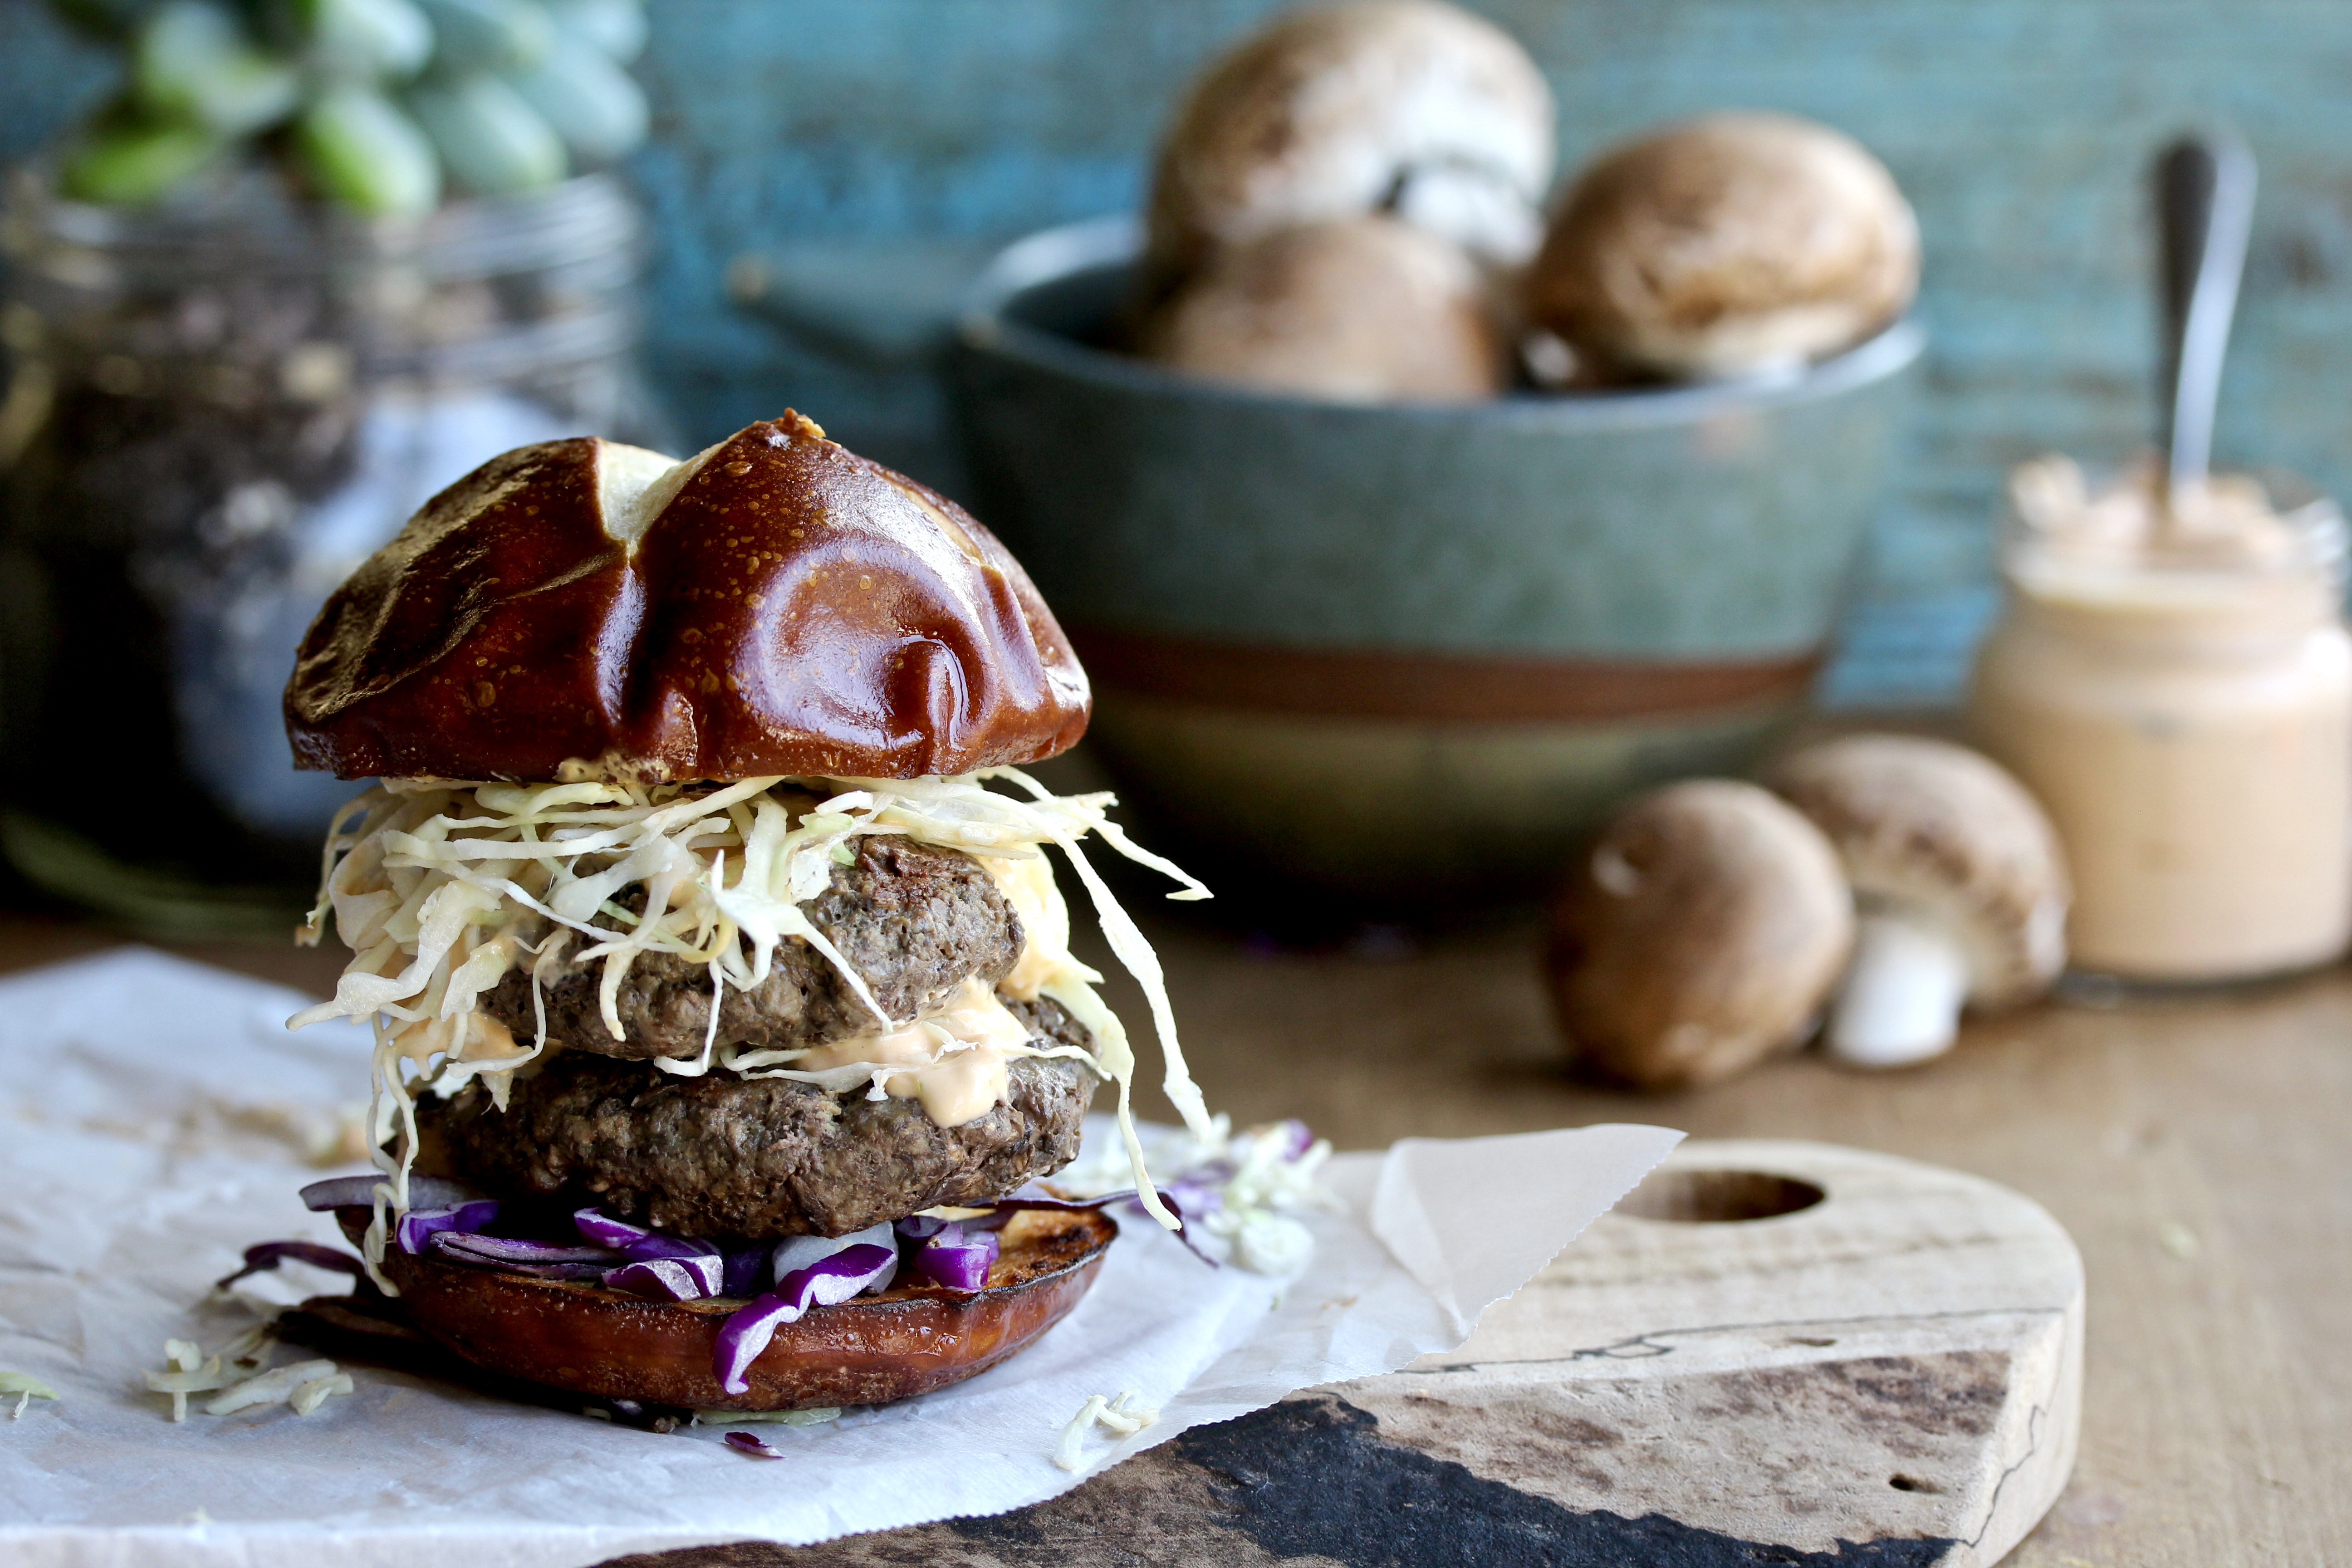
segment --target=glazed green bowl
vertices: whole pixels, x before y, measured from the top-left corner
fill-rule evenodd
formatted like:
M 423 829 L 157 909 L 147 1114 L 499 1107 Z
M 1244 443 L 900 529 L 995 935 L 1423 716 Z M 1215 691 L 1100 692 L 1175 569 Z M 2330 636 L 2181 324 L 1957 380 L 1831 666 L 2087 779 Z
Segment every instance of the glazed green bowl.
M 978 513 L 1016 552 L 1069 630 L 1097 686 L 1090 740 L 1131 807 L 1215 865 L 1244 866 L 1375 909 L 1521 896 L 1552 883 L 1580 835 L 1627 794 L 1670 777 L 1739 771 L 1801 709 L 1837 622 L 1881 488 L 1920 330 L 1903 322 L 1845 354 L 1779 380 L 1440 405 L 1354 405 L 1255 392 L 1182 375 L 1108 348 L 1129 287 L 1138 231 L 1123 218 L 1049 230 L 1008 248 L 982 279 L 958 331 L 957 408 Z

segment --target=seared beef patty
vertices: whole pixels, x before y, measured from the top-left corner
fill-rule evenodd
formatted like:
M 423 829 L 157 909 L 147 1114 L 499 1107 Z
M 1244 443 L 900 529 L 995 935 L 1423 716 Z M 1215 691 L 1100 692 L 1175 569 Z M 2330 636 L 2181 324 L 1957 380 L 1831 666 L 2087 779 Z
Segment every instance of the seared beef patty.
M 839 1095 L 793 1079 L 740 1079 L 721 1069 L 688 1079 L 644 1063 L 569 1052 L 514 1085 L 503 1115 L 477 1084 L 447 1101 L 428 1096 L 419 1103 L 420 1171 L 467 1180 L 498 1195 L 562 1195 L 673 1234 L 763 1238 L 802 1234 L 838 1236 L 931 1206 L 986 1201 L 1063 1167 L 1077 1153 L 1081 1121 L 1097 1080 L 1088 1066 L 1071 1059 L 1014 1059 L 1007 1099 L 975 1121 L 941 1129 L 914 1100 L 869 1100 L 863 1087 Z M 1054 1002 L 1008 1003 L 1038 1037 L 1092 1049 L 1088 1033 Z
M 814 924 L 843 953 L 893 1018 L 904 1019 L 936 1009 L 949 994 L 975 973 L 992 985 L 1016 963 L 1024 940 L 1018 918 L 983 868 L 970 856 L 889 834 L 859 837 L 854 864 L 835 868 L 829 889 L 803 907 Z M 618 989 L 617 1008 L 626 1040 L 613 1039 L 598 1003 L 604 961 L 562 963 L 542 985 L 549 1038 L 571 1048 L 625 1058 L 696 1058 L 704 1050 L 711 984 L 707 967 L 669 952 L 637 955 Z M 770 977 L 753 991 L 725 991 L 716 1043 L 782 1049 L 819 1046 L 875 1030 L 878 1024 L 827 959 L 800 940 L 786 940 L 774 953 Z M 530 973 L 518 966 L 481 998 L 481 1008 L 527 1043 L 538 1035 Z

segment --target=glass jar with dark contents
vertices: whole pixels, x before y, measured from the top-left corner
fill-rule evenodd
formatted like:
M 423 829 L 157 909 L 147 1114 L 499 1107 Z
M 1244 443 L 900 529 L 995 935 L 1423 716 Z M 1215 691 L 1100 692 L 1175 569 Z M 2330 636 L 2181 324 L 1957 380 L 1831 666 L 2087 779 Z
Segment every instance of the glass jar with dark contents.
M 0 214 L 8 376 L 0 409 L 0 491 L 6 508 L 0 555 L 0 851 L 33 887 L 160 935 L 276 933 L 308 900 L 326 824 L 358 784 L 294 770 L 278 708 L 299 640 L 327 594 L 438 489 L 500 450 L 580 433 L 669 446 L 631 369 L 639 228 L 634 205 L 610 178 L 591 174 L 530 195 L 453 204 L 418 224 L 372 223 L 291 205 L 261 181 L 185 206 L 105 210 L 57 198 L 37 172 L 19 174 Z

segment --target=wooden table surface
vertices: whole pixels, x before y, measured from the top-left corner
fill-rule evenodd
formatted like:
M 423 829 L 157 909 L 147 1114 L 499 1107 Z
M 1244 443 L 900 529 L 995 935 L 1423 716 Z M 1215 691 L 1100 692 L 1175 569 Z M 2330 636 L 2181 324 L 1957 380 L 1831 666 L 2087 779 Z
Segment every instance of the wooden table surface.
M 1654 1121 L 1707 1137 L 1796 1137 L 1849 1143 L 1948 1164 L 2005 1183 L 2045 1205 L 2080 1243 L 2089 1279 L 2088 1391 L 2081 1458 L 2064 1500 L 2010 1561 L 2022 1568 L 2185 1568 L 2352 1563 L 2352 973 L 2340 971 L 2258 991 L 2105 1005 L 2062 1004 L 1972 1025 L 1949 1058 L 1897 1077 L 1856 1077 L 1808 1056 L 1780 1060 L 1732 1083 L 1696 1094 L 1645 1098 L 1581 1084 L 1562 1072 L 1535 973 L 1533 934 L 1512 930 L 1329 954 L 1257 953 L 1204 929 L 1154 927 L 1196 1074 L 1212 1105 L 1244 1121 L 1300 1114 L 1344 1148 L 1379 1146 L 1402 1135 L 1475 1135 L 1609 1121 Z M 49 921 L 0 919 L 0 968 L 18 968 L 107 946 L 106 935 Z M 329 954 L 218 944 L 180 952 L 320 991 L 341 967 Z

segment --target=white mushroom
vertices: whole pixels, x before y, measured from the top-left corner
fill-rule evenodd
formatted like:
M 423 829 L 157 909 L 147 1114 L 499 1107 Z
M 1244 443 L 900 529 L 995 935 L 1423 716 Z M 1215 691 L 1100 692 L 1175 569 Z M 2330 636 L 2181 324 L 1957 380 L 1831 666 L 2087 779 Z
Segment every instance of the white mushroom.
M 1731 781 L 1702 780 L 1671 785 L 1640 798 L 1611 822 L 1573 875 L 1555 910 L 1549 968 L 1558 1016 L 1576 1052 L 1612 1076 L 1652 1089 L 1692 1087 L 1720 1079 L 1804 1038 L 1850 953 L 1853 930 L 1852 901 L 1831 846 L 1805 818 L 1761 788 Z
M 1371 215 L 1285 230 L 1218 255 L 1144 322 L 1136 343 L 1143 354 L 1194 374 L 1259 387 L 1349 401 L 1456 400 L 1492 396 L 1505 385 L 1507 364 L 1502 338 L 1489 321 L 1484 283 L 1475 265 L 1446 241 L 1391 218 Z
M 1886 169 L 1853 139 L 1823 126 L 1780 113 L 1734 112 L 1704 116 L 1611 151 L 1584 171 L 1563 201 L 1525 284 L 1528 316 L 1589 358 L 1622 374 L 1706 380 L 1793 367 L 1854 344 L 1899 317 L 1916 291 L 1919 249 L 1915 216 Z
M 1964 747 L 1927 738 L 1871 734 L 1843 738 L 1800 752 L 1775 769 L 1769 781 L 1835 844 L 1858 904 L 1856 956 L 1832 1014 L 1825 1038 L 1832 1055 L 1854 1065 L 1893 1068 L 1930 1058 L 1951 1047 L 1963 1006 L 1999 1007 L 2028 1000 L 2044 991 L 2064 965 L 2063 925 L 2070 892 L 2062 851 L 2049 821 L 2027 791 L 1999 765 Z
M 1158 155 L 1150 209 L 1152 261 L 1163 279 L 1182 278 L 1220 247 L 1244 245 L 1284 228 L 1386 209 L 1502 265 L 1524 262 L 1541 237 L 1538 205 L 1553 168 L 1553 102 L 1539 71 L 1517 43 L 1489 22 L 1435 0 L 1362 0 L 1283 16 L 1218 59 L 1193 83 Z

